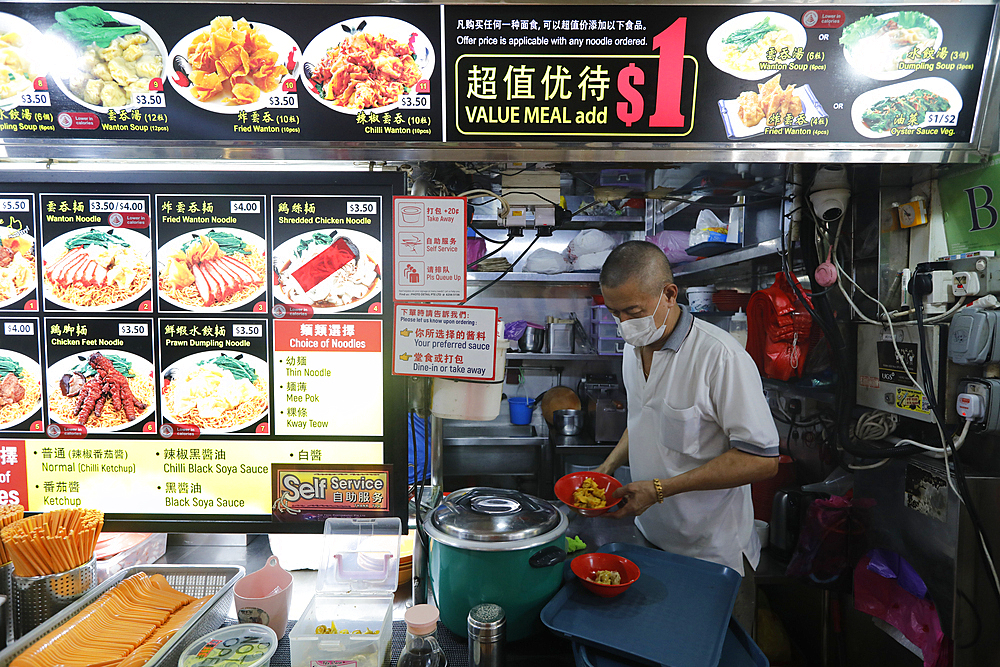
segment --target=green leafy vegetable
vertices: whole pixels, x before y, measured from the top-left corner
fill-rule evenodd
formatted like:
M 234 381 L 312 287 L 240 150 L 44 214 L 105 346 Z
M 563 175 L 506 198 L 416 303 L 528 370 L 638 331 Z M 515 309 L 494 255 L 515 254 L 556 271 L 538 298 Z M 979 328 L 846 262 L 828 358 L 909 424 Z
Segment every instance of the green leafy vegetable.
M 110 245 L 117 245 L 129 248 L 130 244 L 118 237 L 110 233 L 100 231 L 96 229 L 91 229 L 69 239 L 65 244 L 67 250 L 80 247 L 86 247 L 92 245 L 98 245 L 107 249 Z
M 21 377 L 23 372 L 23 366 L 19 363 L 10 358 L 0 356 L 0 380 L 9 373 L 13 373 L 16 377 Z
M 104 357 L 111 361 L 115 369 L 122 373 L 126 378 L 133 378 L 135 375 L 132 369 L 132 363 L 120 356 L 113 354 L 102 354 Z M 98 371 L 90 366 L 88 360 L 82 360 L 73 370 L 87 377 L 95 375 Z
M 252 252 L 248 244 L 239 237 L 231 233 L 212 230 L 203 235 L 216 242 L 224 253 L 228 255 L 232 255 L 237 253 L 248 255 Z M 185 252 L 195 244 L 200 243 L 200 239 L 192 239 L 184 244 L 181 249 Z
M 753 26 L 735 31 L 722 40 L 722 44 L 735 46 L 741 52 L 745 51 L 765 37 L 769 33 L 781 29 L 770 22 L 770 17 L 768 16 Z
M 304 239 L 300 241 L 294 252 L 296 257 L 301 257 L 304 252 L 314 243 L 324 246 L 332 244 L 334 240 L 333 236 L 319 232 L 315 232 L 309 239 Z
M 920 88 L 904 95 L 885 98 L 875 103 L 863 113 L 862 118 L 865 125 L 875 132 L 889 132 L 894 127 L 907 127 L 913 125 L 920 125 L 925 122 L 927 112 L 944 112 L 949 110 L 951 106 L 948 100 L 926 89 Z
M 142 31 L 139 25 L 126 25 L 113 18 L 109 13 L 95 6 L 78 6 L 62 11 L 55 12 L 56 25 L 52 27 L 53 32 L 60 33 L 69 40 L 81 44 L 88 45 L 93 42 L 99 47 L 103 48 L 108 47 L 115 38 Z
M 199 366 L 210 364 L 229 371 L 237 380 L 242 379 L 246 379 L 253 383 L 257 382 L 257 374 L 251 366 L 240 360 L 223 355 L 217 356 L 219 357 L 198 362 Z
M 930 18 L 921 12 L 913 11 L 902 11 L 891 18 L 879 19 L 871 14 L 845 26 L 839 43 L 850 50 L 862 40 L 883 31 L 890 22 L 895 22 L 898 27 L 906 29 L 921 28 L 927 33 L 928 38 L 935 39 L 938 34 L 938 28 L 932 24 Z

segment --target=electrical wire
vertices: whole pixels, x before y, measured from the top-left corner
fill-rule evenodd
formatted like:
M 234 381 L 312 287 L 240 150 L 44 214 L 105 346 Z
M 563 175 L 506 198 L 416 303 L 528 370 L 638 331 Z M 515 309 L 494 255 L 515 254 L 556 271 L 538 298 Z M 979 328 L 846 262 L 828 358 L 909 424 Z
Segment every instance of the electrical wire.
M 501 207 L 497 217 L 506 218 L 511 210 L 508 202 L 503 196 L 482 188 L 476 189 L 472 189 L 456 195 L 458 197 L 472 198 L 485 197 L 489 198 L 486 203 L 492 199 L 498 200 Z
M 488 243 L 505 243 L 506 240 L 499 240 L 493 239 L 487 236 L 483 233 L 477 228 L 469 226 L 468 228 L 472 230 L 474 234 L 478 236 Z
M 504 196 L 515 195 L 530 196 L 534 196 L 556 207 L 560 207 L 560 204 L 549 199 L 541 195 L 536 192 L 530 191 L 507 191 Z
M 536 233 L 535 237 L 515 260 L 511 263 L 510 267 L 503 271 L 502 273 L 489 283 L 475 292 L 460 303 L 459 305 L 463 305 L 472 299 L 493 286 L 511 272 L 516 264 L 522 259 L 538 240 L 541 236 Z
M 475 266 L 503 250 L 515 237 L 511 235 L 498 246 L 498 247 L 472 262 L 468 264 L 466 268 L 470 270 Z

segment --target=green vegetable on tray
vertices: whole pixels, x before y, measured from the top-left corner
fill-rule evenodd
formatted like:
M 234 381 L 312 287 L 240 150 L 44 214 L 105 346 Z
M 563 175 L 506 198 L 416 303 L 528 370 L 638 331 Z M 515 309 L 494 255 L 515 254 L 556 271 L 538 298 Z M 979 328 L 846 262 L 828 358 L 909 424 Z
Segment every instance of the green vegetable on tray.
M 257 374 L 251 366 L 241 360 L 223 355 L 198 362 L 199 366 L 208 364 L 212 364 L 231 372 L 235 379 L 247 379 L 252 383 L 257 382 Z
M 745 51 L 765 37 L 769 33 L 781 29 L 770 22 L 770 17 L 768 16 L 753 26 L 735 31 L 722 40 L 722 44 L 735 46 L 740 52 Z
M 857 43 L 866 38 L 876 34 L 885 29 L 890 22 L 894 22 L 898 27 L 904 29 L 921 28 L 926 32 L 928 37 L 932 39 L 936 38 L 938 34 L 938 28 L 933 24 L 928 16 L 919 11 L 902 11 L 892 17 L 882 19 L 876 18 L 872 13 L 844 27 L 840 40 L 840 44 L 849 49 L 853 48 Z
M 106 248 L 112 245 L 116 245 L 129 248 L 130 244 L 109 232 L 100 231 L 96 229 L 91 229 L 69 239 L 65 244 L 65 248 L 68 250 L 75 248 L 96 245 Z
M 224 253 L 228 255 L 240 254 L 247 255 L 251 255 L 251 250 L 247 243 L 240 238 L 232 233 L 212 230 L 202 235 L 216 242 Z M 200 243 L 200 239 L 193 239 L 184 243 L 181 249 L 186 252 L 190 247 L 197 243 Z
M 114 368 L 127 378 L 135 377 L 132 367 L 132 363 L 128 361 L 119 355 L 102 353 L 103 356 L 112 362 Z M 85 377 L 89 377 L 97 374 L 97 370 L 92 367 L 87 359 L 83 359 L 77 366 L 72 369 Z
M 76 43 L 87 45 L 93 43 L 102 48 L 108 47 L 114 39 L 141 31 L 141 27 L 137 25 L 124 25 L 105 11 L 96 6 L 76 6 L 63 11 L 55 12 L 56 25 L 52 27 L 53 32 L 60 33 L 69 40 Z
M 19 363 L 10 358 L 0 356 L 0 380 L 8 374 L 12 373 L 17 377 L 21 377 L 23 372 L 23 366 Z

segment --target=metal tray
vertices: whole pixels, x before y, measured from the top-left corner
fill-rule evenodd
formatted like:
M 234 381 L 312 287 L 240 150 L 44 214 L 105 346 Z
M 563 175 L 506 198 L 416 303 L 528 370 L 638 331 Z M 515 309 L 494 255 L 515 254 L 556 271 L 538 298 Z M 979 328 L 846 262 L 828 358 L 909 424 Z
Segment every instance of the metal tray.
M 760 649 L 734 619 L 730 619 L 729 628 L 724 641 L 722 653 L 717 667 L 770 667 L 769 661 Z M 636 667 L 640 664 L 618 656 L 578 643 L 573 643 L 573 651 L 576 667 Z
M 162 574 L 176 590 L 198 598 L 213 595 L 212 601 L 190 620 L 146 663 L 145 667 L 174 666 L 183 650 L 191 641 L 221 626 L 232 605 L 234 584 L 246 573 L 242 566 L 194 565 L 164 565 L 148 564 L 126 568 L 92 589 L 82 598 L 37 627 L 0 653 L 0 667 L 8 667 L 13 659 L 24 652 L 45 635 L 64 624 L 110 589 L 128 577 L 141 572 L 149 575 Z
M 639 663 L 675 667 L 718 667 L 730 617 L 741 577 L 735 570 L 715 563 L 630 544 L 614 543 L 602 546 L 598 551 L 617 554 L 636 562 L 642 575 L 627 591 L 614 598 L 600 598 L 583 587 L 575 577 L 563 587 L 541 612 L 541 621 L 554 632 L 577 642 L 596 647 Z

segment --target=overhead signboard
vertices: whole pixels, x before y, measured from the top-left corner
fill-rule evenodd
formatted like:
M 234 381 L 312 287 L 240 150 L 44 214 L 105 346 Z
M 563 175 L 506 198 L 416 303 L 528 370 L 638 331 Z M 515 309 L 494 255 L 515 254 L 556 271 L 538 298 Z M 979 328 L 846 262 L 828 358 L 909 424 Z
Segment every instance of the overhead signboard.
M 393 202 L 394 252 L 396 267 L 394 289 L 394 300 L 443 303 L 464 301 L 466 297 L 466 199 L 453 197 L 396 197 Z
M 33 4 L 0 2 L 0 29 L 21 39 L 6 47 L 19 55 L 0 91 L 0 140 L 113 140 L 95 147 L 102 154 L 131 141 L 166 148 L 184 142 L 243 142 L 280 147 L 446 147 L 451 143 L 576 143 L 597 142 L 748 147 L 780 143 L 907 148 L 919 145 L 969 146 L 975 138 L 996 10 L 991 4 L 784 6 L 481 4 L 477 5 L 206 4 L 187 5 L 181 13 L 173 3 Z M 92 33 L 72 27 L 76 21 L 104 22 L 96 47 Z

